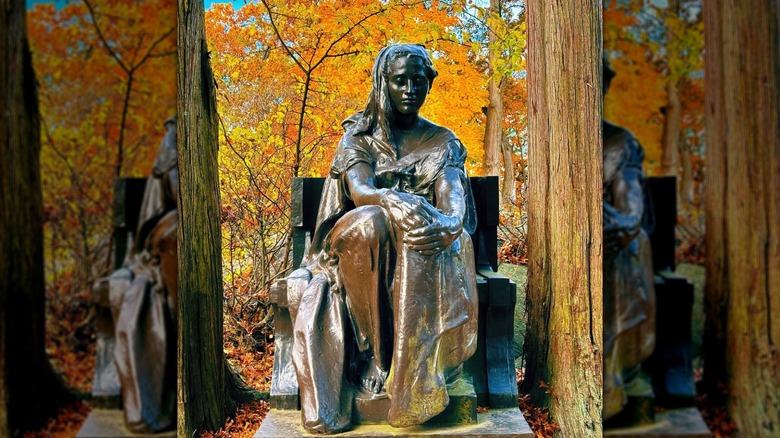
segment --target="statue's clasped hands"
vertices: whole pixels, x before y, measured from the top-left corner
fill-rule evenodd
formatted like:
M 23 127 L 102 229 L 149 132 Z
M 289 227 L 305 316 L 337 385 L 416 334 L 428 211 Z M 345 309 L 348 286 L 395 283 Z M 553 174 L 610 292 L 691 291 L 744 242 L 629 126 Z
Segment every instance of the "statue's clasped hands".
M 462 231 L 462 222 L 456 217 L 448 216 L 437 209 L 421 196 L 389 190 L 381 197 L 381 205 L 389 211 L 390 220 L 404 231 L 403 241 L 413 250 L 417 251 L 426 256 L 439 254 L 459 237 Z

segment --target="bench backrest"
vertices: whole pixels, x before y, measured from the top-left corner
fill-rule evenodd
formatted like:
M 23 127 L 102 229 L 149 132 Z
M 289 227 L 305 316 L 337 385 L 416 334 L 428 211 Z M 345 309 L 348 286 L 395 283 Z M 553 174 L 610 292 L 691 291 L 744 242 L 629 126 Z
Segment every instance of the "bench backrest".
M 497 255 L 497 228 L 499 221 L 499 200 L 498 177 L 494 176 L 487 177 L 471 177 L 470 182 L 477 212 L 477 229 L 472 236 L 476 258 L 477 269 L 490 267 L 495 272 L 498 266 Z M 292 197 L 291 201 L 292 209 L 291 219 L 293 228 L 293 266 L 299 267 L 307 246 L 314 232 L 325 178 L 294 178 L 292 182 Z

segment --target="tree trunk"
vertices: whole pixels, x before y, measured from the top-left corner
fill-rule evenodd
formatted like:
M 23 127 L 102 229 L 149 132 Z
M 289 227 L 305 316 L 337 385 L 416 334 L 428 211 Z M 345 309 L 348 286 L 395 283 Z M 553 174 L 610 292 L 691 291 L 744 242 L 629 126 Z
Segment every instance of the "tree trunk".
M 509 142 L 505 132 L 502 136 L 501 148 L 502 156 L 502 161 L 504 172 L 502 183 L 502 198 L 504 203 L 510 208 L 515 208 L 516 192 L 516 179 L 514 162 L 512 150 L 512 146 Z
M 498 49 L 494 47 L 498 43 L 497 37 L 493 29 L 488 28 L 488 60 L 489 66 L 492 76 L 488 83 L 488 104 L 485 109 L 486 117 L 486 124 L 484 138 L 484 148 L 485 152 L 483 165 L 485 176 L 500 176 L 500 171 L 503 111 L 502 91 L 499 84 L 499 80 L 496 76 L 493 67 L 494 59 L 501 54 L 496 52 Z M 489 14 L 500 14 L 500 9 L 499 0 L 490 0 Z
M 9 436 L 41 426 L 53 412 L 53 408 L 68 395 L 62 383 L 52 370 L 45 351 L 45 298 L 43 232 L 43 209 L 39 157 L 41 147 L 37 92 L 31 55 L 27 39 L 25 2 L 21 0 L 0 3 L 0 107 L 0 235 L 2 251 L 0 255 L 0 436 Z
M 678 191 L 678 204 L 680 207 L 678 210 L 686 209 L 691 206 L 694 200 L 693 161 L 692 163 L 689 145 L 683 140 L 678 141 L 678 155 L 680 162 L 680 169 Z
M 527 298 L 528 325 L 524 351 L 527 369 L 522 389 L 539 405 L 548 405 L 553 419 L 560 427 L 562 436 L 601 436 L 602 394 L 602 145 L 601 127 L 602 107 L 601 82 L 601 2 L 597 0 L 563 0 L 556 2 L 528 1 L 529 166 L 528 231 L 529 264 Z
M 678 144 L 680 137 L 680 124 L 682 113 L 682 108 L 679 93 L 680 85 L 681 81 L 675 80 L 670 76 L 666 86 L 667 92 L 667 104 L 664 108 L 663 143 L 662 174 L 670 176 L 677 175 L 678 157 Z
M 178 121 L 177 125 L 178 161 L 180 179 L 178 209 L 178 240 L 179 262 L 177 313 L 178 327 L 178 419 L 177 436 L 192 436 L 197 431 L 216 430 L 223 425 L 227 416 L 235 411 L 236 403 L 256 399 L 257 394 L 249 389 L 230 369 L 224 356 L 223 343 L 223 291 L 220 216 L 220 195 L 218 181 L 218 120 L 216 108 L 215 83 L 210 64 L 206 41 L 203 2 L 178 0 Z
M 777 343 L 780 339 L 780 220 L 780 96 L 777 91 L 780 84 L 780 28 L 780 0 L 704 2 L 706 38 L 707 179 L 706 212 L 707 281 L 705 291 L 706 320 L 704 346 L 705 361 L 704 382 L 710 394 L 716 393 L 721 382 L 728 388 L 727 409 L 743 437 L 775 436 L 780 428 L 780 354 Z

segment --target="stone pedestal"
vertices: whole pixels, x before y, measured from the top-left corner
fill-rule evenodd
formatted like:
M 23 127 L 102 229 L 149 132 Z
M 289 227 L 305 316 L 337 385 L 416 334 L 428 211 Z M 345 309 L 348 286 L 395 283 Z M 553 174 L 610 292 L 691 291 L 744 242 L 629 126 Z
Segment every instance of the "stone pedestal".
M 698 410 L 694 407 L 669 410 L 655 414 L 656 419 L 654 424 L 627 428 L 611 429 L 606 429 L 602 435 L 606 437 L 625 438 L 710 438 L 712 435 L 706 425 Z
M 452 425 L 457 424 L 477 424 L 477 397 L 470 377 L 464 376 L 456 381 L 454 385 L 447 390 L 450 400 L 449 404 L 444 411 L 428 422 L 432 424 Z M 353 424 L 387 424 L 387 416 L 390 406 L 390 399 L 386 397 L 378 399 L 362 399 L 358 396 L 353 401 Z
M 332 436 L 345 437 L 371 436 L 376 437 L 398 437 L 402 436 L 429 437 L 512 438 L 533 438 L 533 433 L 518 408 L 509 408 L 507 409 L 493 409 L 477 414 L 477 422 L 473 424 L 450 425 L 428 424 L 406 428 L 394 428 L 386 424 L 364 425 L 356 426 L 353 430 Z M 301 424 L 301 411 L 292 411 L 272 410 L 255 434 L 254 438 L 279 438 L 312 437 L 321 436 L 307 433 Z
M 154 434 L 136 434 L 129 431 L 125 428 L 123 411 L 114 409 L 93 409 L 87 418 L 76 436 L 78 438 L 94 438 L 98 437 L 113 438 L 119 437 L 154 438 L 175 438 L 177 434 L 175 430 Z

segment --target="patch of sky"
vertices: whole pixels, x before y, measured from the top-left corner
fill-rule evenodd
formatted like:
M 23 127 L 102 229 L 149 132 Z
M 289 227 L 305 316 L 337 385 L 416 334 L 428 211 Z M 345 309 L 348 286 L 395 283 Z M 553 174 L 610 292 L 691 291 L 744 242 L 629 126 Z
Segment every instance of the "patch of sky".
M 57 10 L 62 9 L 64 6 L 73 1 L 74 0 L 26 0 L 26 8 L 31 9 L 37 4 L 54 4 Z
M 204 9 L 208 9 L 211 8 L 213 4 L 232 3 L 234 10 L 239 9 L 249 2 L 246 0 L 204 0 Z

